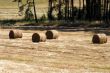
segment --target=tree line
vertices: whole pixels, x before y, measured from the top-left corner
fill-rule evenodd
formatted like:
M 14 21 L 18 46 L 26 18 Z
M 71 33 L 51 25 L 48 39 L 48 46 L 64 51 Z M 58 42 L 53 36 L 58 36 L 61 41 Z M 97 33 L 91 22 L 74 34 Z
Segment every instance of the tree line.
M 73 21 L 78 20 L 100 20 L 109 21 L 110 17 L 110 0 L 48 0 L 48 10 L 47 15 L 49 20 L 66 20 L 64 21 L 69 20 Z M 20 15 L 24 14 L 23 13 L 24 10 L 25 12 L 25 17 L 26 19 L 30 19 L 35 18 L 36 22 L 38 22 L 37 19 L 35 4 L 35 1 L 33 0 L 26 0 L 26 2 L 27 3 L 23 4 L 22 3 L 23 0 L 14 0 L 14 2 L 18 2 L 19 12 Z M 78 1 L 78 6 L 75 6 L 75 2 Z M 32 9 L 35 12 L 33 13 L 32 14 Z
M 50 0 L 48 1 L 49 5 L 48 14 L 48 18 L 51 20 L 55 19 L 62 20 L 70 20 L 74 21 L 75 19 L 80 20 L 101 20 L 108 21 L 110 18 L 110 0 L 78 0 L 80 1 L 76 0 Z M 78 5 L 80 6 L 76 7 L 75 5 L 75 1 L 78 1 Z M 53 17 L 55 16 L 54 13 L 56 11 L 57 18 Z

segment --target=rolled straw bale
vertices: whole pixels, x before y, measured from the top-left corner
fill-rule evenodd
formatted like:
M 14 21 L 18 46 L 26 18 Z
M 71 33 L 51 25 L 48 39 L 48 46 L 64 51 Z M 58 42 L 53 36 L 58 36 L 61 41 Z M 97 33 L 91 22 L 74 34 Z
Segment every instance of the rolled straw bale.
M 47 32 L 46 30 L 46 35 L 47 39 L 56 39 L 60 36 L 59 35 L 58 31 L 54 30 L 48 30 Z
M 107 43 L 107 38 L 106 34 L 95 34 L 94 36 L 93 34 L 92 42 L 95 44 L 102 44 Z
M 32 42 L 45 42 L 46 40 L 46 35 L 42 33 L 34 33 L 32 36 Z
M 22 32 L 19 30 L 10 30 L 9 34 L 9 38 L 12 39 L 18 38 L 22 38 Z

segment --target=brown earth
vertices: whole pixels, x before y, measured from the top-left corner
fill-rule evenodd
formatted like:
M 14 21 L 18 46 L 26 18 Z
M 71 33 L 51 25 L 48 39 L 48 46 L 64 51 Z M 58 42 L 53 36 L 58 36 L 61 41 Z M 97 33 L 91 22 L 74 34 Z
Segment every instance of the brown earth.
M 34 43 L 31 41 L 31 37 L 34 32 L 46 32 L 44 31 L 27 30 L 22 30 L 23 32 L 23 37 L 22 39 L 18 39 L 10 40 L 8 36 L 9 30 L 11 29 L 0 29 L 0 73 L 88 73 L 92 72 L 105 73 L 109 73 L 110 71 L 110 37 L 108 34 L 108 43 L 106 44 L 92 44 L 91 40 L 94 33 L 95 32 L 88 32 L 80 31 L 72 32 L 60 31 L 60 37 L 56 40 L 48 40 L 45 42 L 38 43 Z

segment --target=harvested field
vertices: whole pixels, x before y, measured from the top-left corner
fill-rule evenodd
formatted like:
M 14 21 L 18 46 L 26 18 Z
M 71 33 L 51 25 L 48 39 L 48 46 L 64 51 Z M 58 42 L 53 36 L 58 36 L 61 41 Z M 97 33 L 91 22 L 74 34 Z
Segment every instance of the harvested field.
M 45 31 L 31 30 L 26 30 L 28 31 L 23 30 L 23 38 L 17 39 L 9 39 L 8 34 L 10 29 L 0 29 L 0 73 L 83 73 L 87 72 L 88 73 L 92 72 L 105 73 L 109 73 L 110 71 L 110 37 L 108 34 L 108 43 L 104 44 L 92 44 L 92 37 L 94 33 L 95 32 L 74 31 L 75 32 L 60 31 L 59 33 L 60 35 L 58 39 L 49 40 L 45 41 L 47 42 L 33 43 L 31 39 L 32 38 L 32 34 L 37 31 L 38 32 L 44 32 L 45 34 Z

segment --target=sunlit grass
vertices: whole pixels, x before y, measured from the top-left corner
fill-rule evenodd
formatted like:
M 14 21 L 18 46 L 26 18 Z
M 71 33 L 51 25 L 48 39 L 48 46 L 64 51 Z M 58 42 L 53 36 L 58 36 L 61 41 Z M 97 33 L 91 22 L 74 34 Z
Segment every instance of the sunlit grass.
M 110 70 L 110 66 L 93 66 L 93 68 L 100 70 Z
M 32 60 L 32 57 L 27 56 L 23 55 L 12 55 L 14 56 L 8 55 L 2 55 L 1 57 L 0 55 L 0 60 L 7 60 L 18 61 L 31 62 L 32 62 L 33 58 Z
M 0 0 L 0 8 L 17 8 L 18 6 L 17 2 L 13 2 L 13 0 Z M 41 5 L 47 5 L 48 1 L 49 0 L 35 0 L 37 6 L 38 4 L 38 6 Z M 23 3 L 26 3 L 26 0 L 23 0 Z

